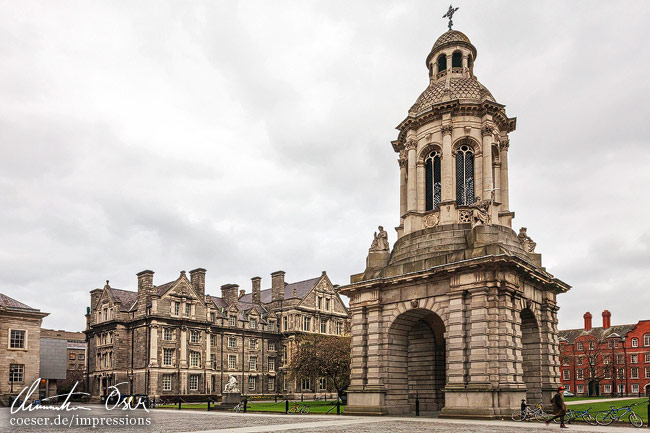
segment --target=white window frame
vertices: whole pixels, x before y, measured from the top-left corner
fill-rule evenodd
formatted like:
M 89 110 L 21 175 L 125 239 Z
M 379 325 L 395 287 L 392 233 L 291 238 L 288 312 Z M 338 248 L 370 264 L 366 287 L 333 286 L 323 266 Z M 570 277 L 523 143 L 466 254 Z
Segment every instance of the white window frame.
M 577 369 L 576 372 L 576 379 L 579 380 L 583 380 L 584 378 L 584 373 L 582 369 Z
M 275 362 L 275 358 L 268 358 L 268 371 L 275 371 L 275 367 L 276 363 Z
M 275 389 L 275 377 L 268 377 L 267 380 L 267 391 L 274 391 Z
M 634 364 L 638 363 L 638 354 L 631 354 L 630 357 L 630 361 L 633 365 Z
M 302 391 L 306 391 L 311 390 L 311 380 L 308 378 L 302 378 L 300 383 L 301 385 L 301 389 Z
M 327 389 L 327 379 L 323 377 L 322 376 L 319 380 L 318 387 L 319 385 L 319 391 L 323 391 Z
M 321 319 L 320 329 L 321 333 L 326 334 L 327 334 L 327 330 L 329 322 L 329 320 L 327 319 Z
M 275 348 L 275 342 L 271 341 L 269 341 L 268 344 L 268 349 L 269 351 L 273 351 L 277 350 Z
M 8 344 L 7 346 L 8 350 L 27 350 L 28 346 L 28 331 L 24 329 L 16 328 L 9 328 L 8 333 Z M 22 346 L 18 347 L 12 347 L 12 333 L 22 333 Z
M 190 367 L 199 367 L 200 365 L 200 360 L 201 356 L 200 352 L 196 351 L 190 351 Z
M 18 383 L 24 383 L 25 375 L 25 364 L 11 363 L 9 366 L 9 382 Z
M 563 380 L 570 380 L 570 370 L 566 369 L 564 369 L 562 375 L 563 373 Z
M 307 331 L 307 332 L 311 331 L 311 317 L 305 316 L 303 318 L 303 331 Z
M 254 391 L 256 388 L 256 376 L 248 376 L 248 390 L 250 391 Z
M 631 339 L 631 347 L 636 348 L 638 347 L 638 338 L 635 337 Z
M 631 384 L 631 391 L 634 395 L 634 393 L 639 393 L 639 384 Z
M 644 347 L 650 347 L 650 334 L 644 334 Z
M 173 304 L 173 315 L 176 316 L 180 316 L 180 302 L 174 301 Z
M 249 321 L 249 328 L 252 329 L 257 329 L 257 319 L 255 318 L 251 318 Z
M 192 391 L 198 391 L 199 387 L 199 375 L 194 374 L 190 374 L 192 375 L 189 375 L 189 390 Z
M 229 326 L 233 327 L 237 327 L 237 316 L 235 315 L 230 315 L 229 318 Z
M 237 346 L 237 338 L 232 336 L 229 336 L 228 339 L 228 348 L 236 348 Z
M 603 387 L 603 392 L 606 394 L 610 394 L 612 391 L 611 387 L 613 386 L 610 384 L 604 384 Z
M 165 327 L 167 328 L 163 328 L 163 340 L 166 341 L 173 341 L 174 339 L 174 335 L 175 333 L 173 328 L 171 328 Z
M 645 377 L 646 379 L 650 378 L 650 367 L 645 367 Z
M 249 370 L 252 371 L 257 371 L 257 356 L 255 355 L 250 355 L 249 358 Z
M 584 393 L 584 386 L 582 385 L 577 385 L 577 393 L 580 394 Z
M 229 370 L 235 370 L 237 367 L 237 355 L 229 354 L 228 357 L 228 366 Z
M 201 340 L 200 335 L 200 331 L 196 330 L 191 330 L 190 333 L 190 342 L 193 343 L 200 343 Z
M 175 349 L 171 348 L 164 348 L 163 351 L 163 360 L 162 365 L 165 366 L 173 366 L 173 357 Z M 167 356 L 165 355 L 169 354 L 169 363 L 166 362 Z
M 171 391 L 172 389 L 172 380 L 173 375 L 171 374 L 163 374 L 162 377 L 162 390 L 165 391 Z
M 631 367 L 630 370 L 630 379 L 638 379 L 639 377 L 639 368 L 637 367 Z

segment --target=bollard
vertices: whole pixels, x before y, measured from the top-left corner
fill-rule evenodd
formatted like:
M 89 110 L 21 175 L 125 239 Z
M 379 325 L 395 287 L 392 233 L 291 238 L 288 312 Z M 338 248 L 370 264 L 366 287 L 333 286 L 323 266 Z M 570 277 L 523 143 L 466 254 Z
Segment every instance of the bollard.
M 181 410 L 181 400 L 179 397 L 178 404 L 178 410 Z
M 243 412 L 246 413 L 247 411 L 247 398 L 245 395 L 244 400 Z
M 337 402 L 337 415 L 340 415 L 340 399 L 338 399 Z
M 419 399 L 420 398 L 416 397 L 415 406 L 416 416 L 419 416 L 420 414 L 420 404 Z
M 210 409 L 210 399 L 208 399 L 207 402 L 207 410 L 209 413 Z
M 285 402 L 285 414 L 288 414 L 289 412 L 289 402 L 288 398 Z

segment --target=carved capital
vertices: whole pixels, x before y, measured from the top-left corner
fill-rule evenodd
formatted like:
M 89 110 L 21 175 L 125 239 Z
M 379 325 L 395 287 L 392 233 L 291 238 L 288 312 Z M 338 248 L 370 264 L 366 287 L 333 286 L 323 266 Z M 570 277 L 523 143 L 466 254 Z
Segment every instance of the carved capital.
M 443 136 L 452 134 L 453 128 L 451 124 L 446 124 L 448 125 L 442 125 L 441 130 L 441 132 Z
M 409 139 L 405 144 L 405 149 L 406 147 L 407 151 L 414 150 L 417 148 L 417 141 L 413 139 Z
M 403 158 L 398 159 L 399 168 L 406 168 L 407 166 L 407 159 L 401 159 Z
M 509 138 L 505 137 L 507 138 L 501 138 L 499 145 L 500 149 L 506 149 L 506 151 L 509 147 Z
M 491 125 L 487 124 L 483 126 L 481 130 L 482 136 L 486 136 L 493 135 L 494 131 L 494 127 Z

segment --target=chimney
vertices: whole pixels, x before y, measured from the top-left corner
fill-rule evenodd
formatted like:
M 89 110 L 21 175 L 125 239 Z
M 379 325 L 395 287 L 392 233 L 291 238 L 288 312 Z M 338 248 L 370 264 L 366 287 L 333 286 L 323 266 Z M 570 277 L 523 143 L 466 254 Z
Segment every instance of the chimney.
M 150 270 L 145 270 L 137 273 L 138 281 L 138 292 L 144 291 L 148 291 L 153 288 L 153 278 L 154 272 Z
M 190 277 L 191 283 L 194 288 L 199 295 L 203 297 L 205 296 L 205 278 L 206 270 L 202 268 L 197 268 L 190 271 Z
M 611 312 L 607 311 L 609 310 L 605 310 L 602 312 L 603 324 L 603 330 L 604 330 L 608 329 L 611 325 Z
M 592 328 L 592 316 L 590 312 L 586 312 L 583 316 L 584 320 L 584 327 L 585 331 L 590 331 Z
M 252 302 L 255 304 L 260 304 L 261 300 L 261 278 L 259 277 L 254 277 L 250 280 L 252 280 Z
M 283 271 L 276 271 L 271 274 L 272 280 L 272 301 L 280 301 L 284 299 L 284 294 L 285 280 L 284 282 L 285 272 Z
M 245 290 L 243 289 L 242 288 L 239 292 L 239 294 L 238 299 L 239 299 L 245 295 Z
M 237 294 L 239 285 L 234 284 L 226 284 L 221 286 L 222 297 L 228 305 L 236 304 L 238 300 Z

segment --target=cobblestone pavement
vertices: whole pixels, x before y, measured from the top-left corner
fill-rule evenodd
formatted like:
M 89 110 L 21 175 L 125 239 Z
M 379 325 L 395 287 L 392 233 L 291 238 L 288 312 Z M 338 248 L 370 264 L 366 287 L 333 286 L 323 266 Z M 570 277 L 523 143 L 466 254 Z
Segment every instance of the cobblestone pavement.
M 0 433 L 19 432 L 44 433 L 68 431 L 101 433 L 106 432 L 198 432 L 202 433 L 227 432 L 239 433 L 262 432 L 288 432 L 363 433 L 441 432 L 458 433 L 478 432 L 495 433 L 512 433 L 546 431 L 558 431 L 559 425 L 546 426 L 542 423 L 519 423 L 499 421 L 446 420 L 434 418 L 392 417 L 369 417 L 298 415 L 237 414 L 225 412 L 154 410 L 148 413 L 141 410 L 135 411 L 106 411 L 102 406 L 91 406 L 91 411 L 62 412 L 38 411 L 23 414 L 19 417 L 12 416 L 7 408 L 0 408 Z M 608 432 L 612 433 L 631 432 L 629 428 L 620 427 L 580 426 L 576 425 L 565 431 L 573 431 L 599 433 Z M 26 419 L 35 420 L 40 419 L 41 425 L 23 426 Z M 56 420 L 69 419 L 72 426 L 56 424 Z M 96 425 L 92 427 L 93 419 Z

